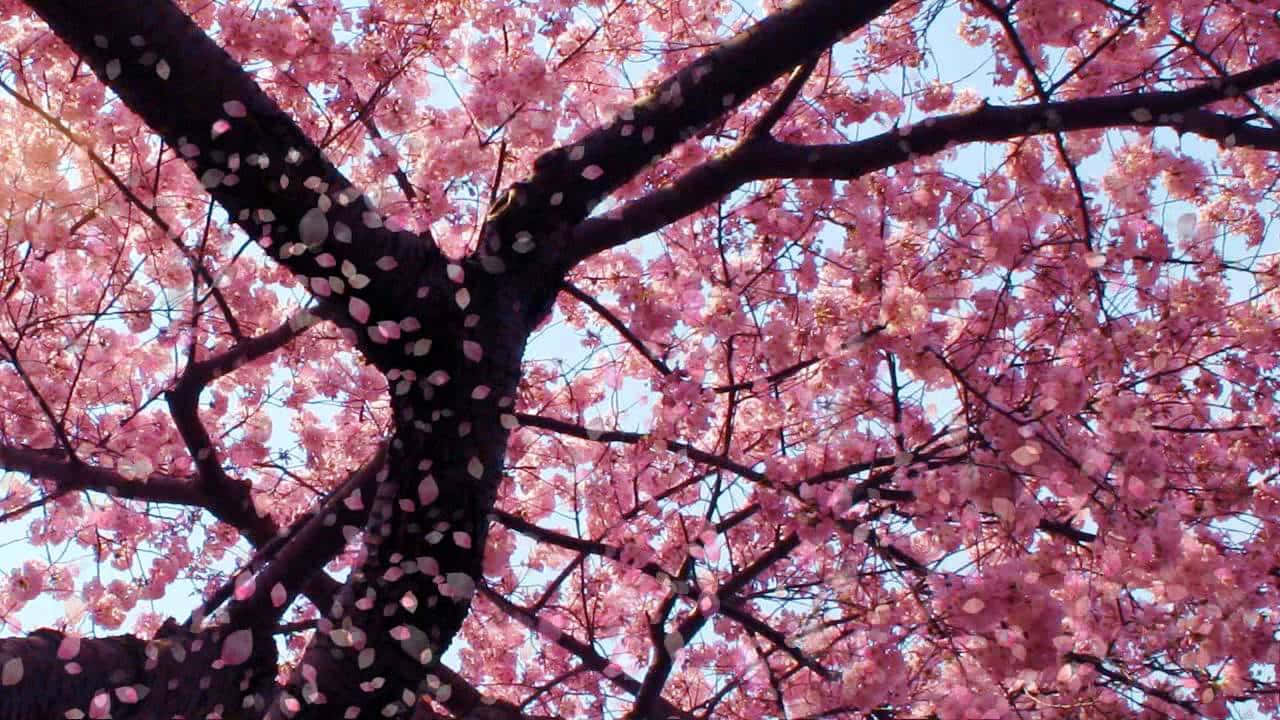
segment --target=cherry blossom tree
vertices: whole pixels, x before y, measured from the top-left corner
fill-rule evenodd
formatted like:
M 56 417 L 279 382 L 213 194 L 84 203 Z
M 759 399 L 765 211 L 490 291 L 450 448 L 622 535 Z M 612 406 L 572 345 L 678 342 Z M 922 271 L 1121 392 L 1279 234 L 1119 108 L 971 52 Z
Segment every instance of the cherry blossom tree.
M 781 3 L 249 0 L 0 0 L 0 134 L 6 148 L 0 183 L 0 531 L 7 533 L 0 588 L 0 718 L 1003 718 L 1222 717 L 1277 709 L 1280 482 L 1276 185 L 1280 180 L 1280 16 L 1270 3 L 1216 0 L 809 0 Z

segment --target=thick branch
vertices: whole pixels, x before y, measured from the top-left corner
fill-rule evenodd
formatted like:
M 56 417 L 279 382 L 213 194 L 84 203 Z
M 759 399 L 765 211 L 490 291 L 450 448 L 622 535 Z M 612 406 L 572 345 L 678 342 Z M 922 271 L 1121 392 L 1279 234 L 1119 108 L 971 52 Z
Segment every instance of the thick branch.
M 959 144 L 974 142 L 997 142 L 1030 135 L 1114 127 L 1167 127 L 1221 141 L 1224 145 L 1280 150 L 1280 132 L 1203 109 L 1209 104 L 1236 96 L 1244 91 L 1280 81 L 1280 60 L 1266 63 L 1248 71 L 1180 91 L 1145 92 L 1021 106 L 983 106 L 971 112 L 941 116 L 853 143 L 834 145 L 798 145 L 757 138 L 742 143 L 726 153 L 695 168 L 666 187 L 638 199 L 603 217 L 587 219 L 574 228 L 571 244 L 575 261 L 657 230 L 711 204 L 747 182 L 773 178 L 798 178 L 853 179 L 918 157 L 934 154 Z
M 888 10 L 894 0 L 851 2 L 844 0 L 804 0 L 771 15 L 697 59 L 658 85 L 653 93 L 620 113 L 613 121 L 569 145 L 545 153 L 535 162 L 534 173 L 526 182 L 515 184 L 490 213 L 490 229 L 483 250 L 510 262 L 521 247 L 502 245 L 523 229 L 543 243 L 533 255 L 539 266 L 564 269 L 576 262 L 558 231 L 579 222 L 597 203 L 640 173 L 654 158 L 666 155 L 675 145 L 705 128 L 793 68 L 804 65 L 818 54 Z
M 260 545 L 272 537 L 275 529 L 273 522 L 256 511 L 251 494 L 252 486 L 248 481 L 231 477 L 223 468 L 219 455 L 207 430 L 199 418 L 198 403 L 200 388 L 182 380 L 166 395 L 172 418 L 195 464 L 197 475 L 194 483 L 200 496 L 215 517 L 238 528 L 253 542 Z
M 35 478 L 54 482 L 54 493 L 61 494 L 81 489 L 97 491 L 116 497 L 207 508 L 207 501 L 191 479 L 156 472 L 143 479 L 129 479 L 114 470 L 70 461 L 62 451 L 51 449 L 35 449 L 9 445 L 0 445 L 0 466 L 6 470 L 24 473 Z
M 258 670 L 269 669 L 274 676 L 274 646 L 267 641 L 278 618 L 302 589 L 321 607 L 334 595 L 336 584 L 319 572 L 325 562 L 340 551 L 345 541 L 344 528 L 362 525 L 365 513 L 361 504 L 342 502 L 356 492 L 372 493 L 376 471 L 383 463 L 385 454 L 379 453 L 313 512 L 295 522 L 295 531 L 281 538 L 270 517 L 259 518 L 266 540 L 256 539 L 270 563 L 255 578 L 254 591 L 230 607 L 228 624 L 207 629 L 194 625 L 170 627 L 168 643 L 194 649 L 197 637 L 214 655 L 203 660 L 206 664 L 217 657 L 221 641 L 235 630 L 247 629 L 253 633 L 256 661 L 242 668 L 254 674 L 259 697 L 265 696 Z M 90 659 L 108 657 L 99 673 L 87 677 L 88 690 L 75 684 L 61 685 L 44 680 L 22 692 L 0 694 L 0 717 L 32 718 L 59 717 L 67 709 L 78 708 L 87 713 L 99 690 L 154 683 L 156 674 L 181 672 L 167 654 L 146 667 L 153 672 L 141 673 L 143 658 L 134 672 L 127 657 L 142 656 L 143 642 L 128 635 L 95 641 Z M 193 481 L 155 473 L 144 481 L 127 479 L 113 471 L 68 461 L 57 453 L 0 445 L 0 466 L 54 481 L 58 493 L 81 488 L 107 492 L 120 497 L 204 507 L 213 511 L 218 505 Z M 78 656 L 52 658 L 60 643 L 47 641 L 54 631 L 40 630 L 22 640 L 0 641 L 0 664 L 18 657 L 26 668 L 56 667 L 69 659 L 84 663 Z M 185 707 L 181 688 L 176 685 L 154 695 L 147 708 Z M 224 696 L 238 702 L 248 695 L 235 667 L 220 683 Z M 211 610 L 230 595 L 230 584 L 205 605 Z M 53 678 L 71 675 L 60 669 L 39 674 Z M 256 555 L 250 566 L 255 571 L 263 559 Z M 14 696 L 12 709 L 4 704 L 8 696 Z M 56 703 L 58 713 L 45 712 Z M 90 673 L 85 667 L 76 678 Z M 138 690 L 145 699 L 149 690 Z
M 344 279 L 334 270 L 348 260 L 355 272 L 375 280 L 383 271 L 377 262 L 386 255 L 416 273 L 438 254 L 424 239 L 383 229 L 378 216 L 285 112 L 259 88 L 249 75 L 170 0 L 125 0 L 109 3 L 72 0 L 29 0 L 29 4 L 122 100 L 183 157 L 204 186 L 237 224 L 334 308 L 336 319 L 350 327 L 364 324 L 350 314 L 346 303 L 326 300 L 335 293 L 328 278 Z M 374 309 L 373 316 L 401 305 L 415 288 L 374 281 L 358 290 L 343 283 L 346 294 L 357 294 Z
M 99 638 L 78 638 L 45 627 L 23 638 L 0 639 L 0 663 L 5 681 L 0 697 L 0 716 L 8 720 L 46 720 L 50 718 L 165 718 L 188 717 L 201 704 L 262 710 L 265 691 L 275 676 L 277 657 L 275 645 L 262 636 L 249 649 L 224 628 L 212 628 L 196 635 L 168 620 L 150 642 L 128 635 Z M 224 663 L 215 663 L 224 653 L 226 641 L 239 646 L 234 659 Z M 191 691 L 190 667 L 202 668 L 198 694 Z
M 272 518 L 251 513 L 244 517 L 238 512 L 228 515 L 221 514 L 227 507 L 227 503 L 209 496 L 194 479 L 154 472 L 144 479 L 128 478 L 114 470 L 68 460 L 63 453 L 52 449 L 43 450 L 0 444 L 0 469 L 24 473 L 36 479 L 52 481 L 55 486 L 50 495 L 56 496 L 79 490 L 97 491 L 117 498 L 201 508 L 210 512 L 216 518 L 233 526 L 255 545 L 261 548 L 278 539 L 281 531 Z M 308 595 L 319 604 L 332 595 L 334 583 L 317 572 L 324 563 L 323 559 L 305 568 L 296 565 L 294 572 L 305 570 L 312 581 L 307 587 Z M 330 529 L 329 534 L 337 538 L 308 539 L 307 556 L 313 556 L 324 549 L 331 548 L 330 557 L 341 549 L 340 525 Z M 343 506 L 336 511 L 343 524 L 359 525 L 362 521 L 356 512 Z M 341 491 L 330 497 L 340 499 L 345 496 Z M 11 519 L 20 513 L 5 514 L 4 519 Z M 295 523 L 299 528 L 310 514 Z M 352 485 L 352 491 L 364 485 Z
M 183 381 L 202 388 L 214 380 L 228 374 L 244 365 L 267 355 L 283 347 L 314 324 L 316 318 L 304 310 L 300 312 L 266 333 L 240 341 L 226 351 L 190 364 L 183 372 Z
M 667 440 L 662 443 L 667 450 L 686 457 L 698 463 L 728 471 L 765 487 L 783 492 L 804 501 L 799 489 L 804 486 L 838 480 L 871 470 L 893 466 L 898 462 L 897 457 L 885 456 L 848 464 L 811 475 L 789 485 L 785 485 L 763 473 L 723 455 L 714 455 L 683 442 Z M 589 429 L 566 421 L 533 414 L 517 413 L 516 417 L 520 425 L 542 429 L 582 439 L 605 443 L 641 444 L 650 439 L 647 434 L 625 431 Z M 893 500 L 911 500 L 912 494 L 881 487 L 892 478 L 892 473 L 869 477 L 854 489 L 854 502 L 865 500 L 870 490 L 877 490 L 881 498 Z M 938 435 L 914 450 L 907 459 L 908 464 L 923 461 L 932 466 L 954 462 L 957 457 L 938 457 L 941 453 L 954 448 L 950 445 L 929 446 L 942 435 Z
M 231 478 L 224 469 L 213 441 L 199 417 L 198 403 L 201 393 L 210 382 L 249 362 L 279 349 L 311 325 L 309 316 L 304 315 L 285 322 L 270 332 L 242 341 L 223 353 L 189 364 L 184 370 L 174 388 L 166 394 L 171 416 L 196 466 L 198 491 L 204 505 L 219 519 L 236 527 L 259 547 L 275 536 L 277 529 L 272 519 L 256 512 L 251 495 L 252 487 L 248 482 Z
M 783 90 L 754 124 L 748 132 L 748 137 L 759 138 L 769 136 L 776 125 L 780 122 L 796 99 L 816 68 L 819 58 L 815 56 L 793 70 Z
M 131 635 L 80 639 L 74 655 L 65 647 L 63 633 L 42 628 L 25 637 L 0 639 L 0 668 L 5 668 L 5 676 L 17 680 L 0 690 L 0 716 L 9 720 L 45 720 L 64 717 L 64 713 L 74 707 L 87 711 L 96 697 L 111 688 L 137 686 L 144 679 L 145 642 Z M 73 660 L 78 666 L 75 673 L 69 671 L 67 662 Z
M 262 626 L 277 619 L 314 576 L 320 574 L 320 569 L 344 548 L 347 533 L 363 527 L 367 518 L 364 500 L 371 497 L 376 487 L 377 475 L 387 461 L 385 445 L 320 505 L 293 524 L 293 529 L 267 558 L 268 566 L 254 578 L 254 592 L 242 602 L 234 602 L 230 608 L 231 624 L 237 627 L 250 624 Z M 330 583 L 328 599 L 311 592 L 311 599 L 322 611 L 329 609 L 324 600 L 333 600 L 334 584 Z

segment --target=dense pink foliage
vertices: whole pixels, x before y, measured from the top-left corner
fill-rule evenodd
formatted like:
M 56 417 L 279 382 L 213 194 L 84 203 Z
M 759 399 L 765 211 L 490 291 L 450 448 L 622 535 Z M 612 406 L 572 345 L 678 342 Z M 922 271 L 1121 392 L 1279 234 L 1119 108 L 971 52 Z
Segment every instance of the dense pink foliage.
M 504 471 L 475 600 L 445 664 L 475 691 L 532 716 L 607 717 L 677 711 L 700 717 L 1215 717 L 1276 708 L 1280 495 L 1277 184 L 1280 180 L 1280 70 L 1246 88 L 1227 77 L 1276 65 L 1280 20 L 1267 2 L 1032 0 L 899 3 L 793 77 L 799 91 L 771 132 L 789 145 L 847 146 L 888 131 L 901 137 L 857 172 L 752 173 L 645 236 L 594 237 L 525 355 Z M 253 554 L 249 529 L 213 519 L 213 485 L 180 425 L 205 428 L 225 479 L 246 489 L 262 531 L 288 527 L 374 454 L 394 423 L 389 400 L 418 378 L 380 372 L 353 349 L 354 334 L 298 314 L 331 281 L 293 276 L 226 220 L 193 173 L 20 2 L 0 0 L 0 360 L 0 498 L 3 539 L 20 538 L 0 554 L 0 617 L 13 637 L 47 625 L 72 635 L 153 634 L 168 615 L 189 612 Z M 666 77 L 778 7 L 713 1 L 621 2 L 180 0 L 178 4 L 244 67 L 355 184 L 377 199 L 386 227 L 429 232 L 453 258 L 474 250 L 489 205 L 545 151 L 605 124 Z M 1226 85 L 1227 91 L 1173 114 L 1136 105 L 1096 128 L 1050 114 L 998 136 L 975 131 L 918 154 L 909 145 L 938 118 L 1011 106 Z M 734 151 L 788 91 L 786 75 L 633 177 L 595 211 L 602 219 Z M 271 350 L 211 379 L 187 414 L 171 399 L 186 366 L 276 331 Z M 281 678 L 291 674 L 311 636 L 315 609 L 303 598 L 282 619 Z M 253 645 L 247 630 L 226 637 L 221 662 L 245 663 Z M 415 323 L 373 320 L 372 342 L 395 340 Z M 355 544 L 326 567 L 337 574 L 361 560 Z M 992 60 L 969 78 L 956 64 L 975 55 Z M 363 326 L 371 309 L 354 295 L 347 312 Z M 430 706 L 447 718 L 451 692 L 435 692 Z M 328 258 L 347 283 L 371 279 Z M 434 484 L 417 487 L 423 506 L 436 499 Z M 261 589 L 238 584 L 237 601 Z M 475 362 L 489 349 L 462 346 Z

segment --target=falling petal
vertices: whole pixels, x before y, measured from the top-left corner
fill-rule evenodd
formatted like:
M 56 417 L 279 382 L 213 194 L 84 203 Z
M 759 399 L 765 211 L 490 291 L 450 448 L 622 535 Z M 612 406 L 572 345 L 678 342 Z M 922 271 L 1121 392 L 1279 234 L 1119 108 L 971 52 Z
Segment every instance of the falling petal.
M 437 484 L 433 476 L 427 474 L 420 482 L 418 488 L 418 496 L 420 504 L 424 506 L 429 505 L 435 501 L 439 493 Z
M 14 657 L 5 662 L 0 669 L 0 686 L 13 686 L 18 684 L 22 680 L 24 673 L 24 667 L 23 660 L 19 657 Z
M 356 322 L 363 324 L 367 322 L 370 316 L 371 308 L 367 302 L 357 297 L 350 297 L 348 305 L 349 313 Z
M 324 212 L 317 208 L 312 208 L 305 213 L 299 223 L 299 235 L 302 242 L 307 246 L 316 247 L 324 243 L 328 236 L 329 224 Z
M 256 584 L 254 577 L 246 575 L 241 575 L 236 582 L 233 594 L 236 600 L 241 601 L 246 600 L 252 596 L 254 592 Z
M 251 631 L 247 629 L 241 629 L 233 632 L 224 640 L 219 658 L 225 666 L 234 666 L 242 664 L 251 656 L 253 648 L 253 636 Z
M 66 661 L 73 659 L 79 655 L 81 646 L 81 638 L 77 636 L 67 635 L 61 639 L 57 652 L 57 657 L 59 660 Z

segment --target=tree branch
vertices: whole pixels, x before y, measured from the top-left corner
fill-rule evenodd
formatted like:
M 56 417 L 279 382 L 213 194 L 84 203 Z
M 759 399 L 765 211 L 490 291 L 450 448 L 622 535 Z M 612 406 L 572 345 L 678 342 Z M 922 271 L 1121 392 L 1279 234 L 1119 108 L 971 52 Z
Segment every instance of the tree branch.
M 564 632 L 556 632 L 553 637 L 547 633 L 547 624 L 540 623 L 535 613 L 514 603 L 485 584 L 479 586 L 479 593 L 508 615 L 528 628 L 537 632 L 579 658 L 587 668 L 604 676 L 617 688 L 632 695 L 637 695 L 641 690 L 641 682 L 615 667 L 611 670 L 609 661 L 588 644 Z M 652 701 L 654 708 L 662 713 L 661 717 L 691 718 L 689 714 L 659 696 Z
M 628 718 L 636 719 L 649 717 L 661 692 L 674 665 L 674 649 L 683 647 L 698 633 L 713 613 L 703 612 L 701 608 L 696 608 L 687 614 L 674 631 L 668 634 L 662 643 L 655 643 L 654 656 Z M 786 556 L 801 543 L 798 534 L 791 533 L 721 584 L 716 594 L 721 603 L 734 596 L 774 563 Z
M 1119 684 L 1139 691 L 1149 696 L 1157 698 L 1171 705 L 1176 706 L 1196 717 L 1204 716 L 1192 702 L 1179 699 L 1167 690 L 1152 686 L 1128 675 L 1121 671 L 1107 666 L 1104 659 L 1096 656 L 1082 653 L 1070 652 L 1065 655 L 1064 659 L 1069 662 L 1085 664 L 1094 668 L 1097 672 L 1110 680 Z
M 672 370 L 661 358 L 657 357 L 637 335 L 611 311 L 607 308 L 594 297 L 566 280 L 562 286 L 564 290 L 576 299 L 588 306 L 611 326 L 655 368 L 662 376 L 670 375 Z
M 261 545 L 274 537 L 276 529 L 274 522 L 257 512 L 252 500 L 252 485 L 246 481 L 234 479 L 223 469 L 217 448 L 200 418 L 198 406 L 200 396 L 207 384 L 244 363 L 278 349 L 302 331 L 306 325 L 292 320 L 268 333 L 239 343 L 227 352 L 200 362 L 192 362 L 184 370 L 174 388 L 165 393 L 171 416 L 195 464 L 197 471 L 196 483 L 201 497 L 205 499 L 211 512 L 217 517 L 240 529 L 256 545 Z
M 201 496 L 206 499 L 208 509 L 218 518 L 238 528 L 256 545 L 261 546 L 275 536 L 277 529 L 271 518 L 260 515 L 253 506 L 250 483 L 231 478 L 223 468 L 212 439 L 199 417 L 198 405 L 200 395 L 209 383 L 252 361 L 278 350 L 314 324 L 314 317 L 303 311 L 267 333 L 239 342 L 224 352 L 200 361 L 192 360 L 183 371 L 173 389 L 165 394 L 171 416 L 197 468 L 197 481 Z
M 533 414 L 519 413 L 515 417 L 522 426 L 534 427 L 582 439 L 608 443 L 616 442 L 628 444 L 640 444 L 649 438 L 646 434 L 622 431 L 607 431 L 590 429 L 565 421 Z M 730 471 L 742 477 L 772 487 L 776 487 L 765 474 L 754 470 L 747 466 L 720 455 L 715 455 L 678 441 L 664 441 L 663 446 L 669 451 L 684 455 L 697 462 Z
M 51 449 L 34 449 L 0 443 L 0 466 L 9 471 L 21 472 L 34 478 L 51 481 L 55 486 L 54 494 L 58 495 L 82 489 L 98 491 L 115 497 L 206 508 L 207 499 L 203 498 L 192 479 L 154 472 L 142 480 L 127 478 L 113 470 L 80 462 L 72 462 L 62 451 Z
M 786 112 L 798 97 L 817 65 L 819 57 L 815 56 L 793 70 L 783 90 L 754 124 L 748 132 L 748 138 L 755 139 L 769 137 L 773 129 L 784 116 Z
M 757 138 L 742 142 L 728 152 L 689 171 L 668 186 L 633 201 L 603 217 L 587 219 L 574 228 L 570 244 L 575 262 L 654 231 L 697 211 L 751 181 L 775 178 L 853 179 L 919 157 L 934 154 L 959 144 L 982 141 L 997 142 L 1030 135 L 1116 127 L 1167 127 L 1221 141 L 1226 146 L 1280 150 L 1280 131 L 1250 124 L 1243 120 L 1203 109 L 1207 105 L 1237 96 L 1241 92 L 1280 81 L 1280 59 L 1241 73 L 1178 91 L 1142 92 L 1029 105 L 1001 106 L 984 105 L 970 112 L 935 117 L 854 143 L 831 145 L 800 145 Z
M 0 667 L 20 669 L 18 680 L 0 694 L 0 716 L 10 720 L 45 720 L 72 716 L 63 714 L 72 708 L 88 709 L 98 696 L 105 696 L 106 707 L 110 707 L 109 688 L 133 687 L 143 682 L 146 643 L 132 635 L 120 635 L 102 638 L 86 638 L 75 641 L 75 654 L 71 653 L 64 642 L 65 634 L 54 630 L 40 629 L 23 638 L 0 638 Z M 76 663 L 75 673 L 71 672 L 68 662 Z
M 320 505 L 293 523 L 292 530 L 285 534 L 275 548 L 264 547 L 244 571 L 256 571 L 253 565 L 265 562 L 267 567 L 253 578 L 253 591 L 247 598 L 232 603 L 229 609 L 230 623 L 233 627 L 251 627 L 262 630 L 276 621 L 313 577 L 323 575 L 321 568 L 344 548 L 348 532 L 364 527 L 367 514 L 364 501 L 376 490 L 378 474 L 386 463 L 386 444 L 358 469 Z M 321 612 L 328 610 L 338 586 L 331 582 L 309 594 Z M 233 583 L 228 583 L 222 590 L 225 596 L 230 594 Z M 216 608 L 217 601 L 205 604 Z
M 542 527 L 505 511 L 496 511 L 495 515 L 500 523 L 509 528 L 536 540 L 586 554 L 591 554 L 619 562 L 622 555 L 621 549 L 606 543 L 579 538 Z M 816 661 L 786 642 L 784 634 L 753 615 L 742 606 L 743 599 L 739 596 L 717 592 L 718 611 L 740 623 L 746 629 L 769 640 L 799 663 L 830 679 L 831 672 Z M 651 560 L 636 568 L 641 572 L 661 582 L 669 581 L 674 577 Z M 702 588 L 690 582 L 687 587 L 687 593 L 691 600 L 697 601 L 703 596 Z
M 189 262 L 193 270 L 207 284 L 210 294 L 221 311 L 231 333 L 237 339 L 242 338 L 242 331 L 236 318 L 214 278 L 199 256 L 193 253 L 181 243 L 181 238 L 172 229 L 171 225 L 159 214 L 156 208 L 145 203 L 98 153 L 86 139 L 77 135 L 64 123 L 32 100 L 0 80 L 0 89 L 14 98 L 16 102 L 40 116 L 44 121 L 85 152 L 94 166 L 106 176 L 122 195 L 160 230 Z
M 862 472 L 896 465 L 898 458 L 889 456 L 878 457 L 819 472 L 801 479 L 791 484 L 784 484 L 742 463 L 695 448 L 683 442 L 666 440 L 662 446 L 669 451 L 687 457 L 695 462 L 728 471 L 763 486 L 792 496 L 805 502 L 799 489 L 803 486 L 847 478 Z M 516 418 L 521 426 L 538 428 L 582 439 L 605 443 L 642 444 L 650 438 L 647 434 L 623 431 L 591 429 L 561 420 L 527 413 L 517 413 Z M 873 476 L 854 488 L 853 502 L 865 500 L 873 490 L 885 499 L 910 500 L 912 493 L 882 488 L 892 477 L 892 472 Z M 945 433 L 937 435 L 914 450 L 908 459 L 908 464 L 926 460 L 931 466 L 957 461 L 957 457 L 937 457 L 940 453 L 954 448 L 950 444 L 926 449 Z
M 43 450 L 0 444 L 0 468 L 26 474 L 34 478 L 52 481 L 54 488 L 47 497 L 54 497 L 79 490 L 100 492 L 117 498 L 201 508 L 208 511 L 217 519 L 234 527 L 257 547 L 281 548 L 282 553 L 287 552 L 288 544 L 280 545 L 282 531 L 270 517 L 237 512 L 227 515 L 228 503 L 209 495 L 195 479 L 154 472 L 143 479 L 130 479 L 113 470 L 83 463 L 72 463 L 61 451 L 50 449 Z M 343 505 L 334 517 L 343 521 L 328 532 L 333 538 L 309 537 L 306 551 L 310 557 L 331 548 L 330 558 L 341 549 L 340 532 L 344 525 L 359 525 L 363 520 Z M 318 606 L 331 597 L 336 585 L 319 571 L 321 561 L 313 566 L 292 568 L 294 572 L 306 570 L 311 581 L 305 591 Z M 38 505 L 33 503 L 1 516 L 0 520 L 9 520 Z M 297 529 L 316 514 L 314 510 L 294 523 Z M 361 484 L 349 485 L 350 481 L 343 486 L 348 492 L 365 486 Z M 345 495 L 340 489 L 331 495 L 331 500 L 341 500 Z
M 438 257 L 438 251 L 424 239 L 382 229 L 380 217 L 283 110 L 263 92 L 239 64 L 217 45 L 171 0 L 122 0 L 110 3 L 86 3 L 75 0 L 27 0 L 58 37 L 87 62 L 97 76 L 172 147 L 179 152 L 206 189 L 240 227 L 297 276 L 332 309 L 335 319 L 347 327 L 363 327 L 364 321 L 331 295 L 356 295 L 379 314 L 405 305 L 415 289 L 395 283 L 369 282 L 360 289 L 350 285 L 337 293 L 327 278 L 343 279 L 333 269 L 349 261 L 355 273 L 374 279 L 383 271 L 377 262 L 387 255 L 397 260 L 397 266 L 415 276 Z
M 527 231 L 538 245 L 530 256 L 535 267 L 566 269 L 579 260 L 564 230 L 582 220 L 598 202 L 639 174 L 654 158 L 664 156 L 679 143 L 702 130 L 796 66 L 803 65 L 818 54 L 888 10 L 895 1 L 804 0 L 771 15 L 698 58 L 659 84 L 651 94 L 620 113 L 613 121 L 566 146 L 546 152 L 535 161 L 533 174 L 527 181 L 513 185 L 492 210 L 480 252 L 502 258 L 507 265 L 529 250 L 505 244 L 520 231 Z

